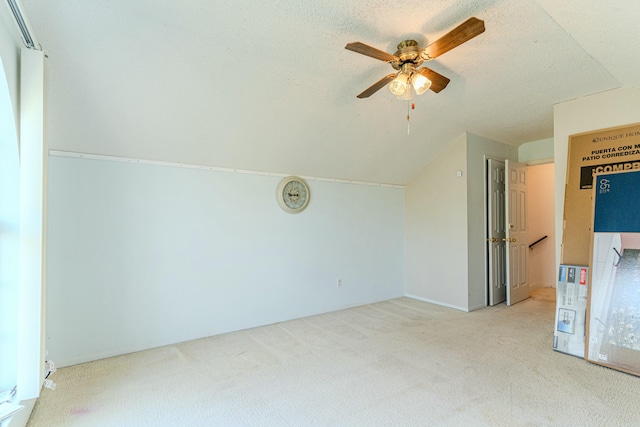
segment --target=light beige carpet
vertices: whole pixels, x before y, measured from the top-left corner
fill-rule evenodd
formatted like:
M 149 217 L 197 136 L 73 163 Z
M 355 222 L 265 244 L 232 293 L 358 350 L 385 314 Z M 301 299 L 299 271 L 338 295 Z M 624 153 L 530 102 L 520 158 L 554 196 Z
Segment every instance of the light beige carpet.
M 58 389 L 43 391 L 30 420 L 29 427 L 78 426 L 492 426 L 640 426 L 640 378 L 609 369 L 552 350 L 554 306 L 552 290 L 535 293 L 532 298 L 511 307 L 501 305 L 467 314 L 407 298 L 402 298 L 364 306 L 60 369 L 52 377 Z

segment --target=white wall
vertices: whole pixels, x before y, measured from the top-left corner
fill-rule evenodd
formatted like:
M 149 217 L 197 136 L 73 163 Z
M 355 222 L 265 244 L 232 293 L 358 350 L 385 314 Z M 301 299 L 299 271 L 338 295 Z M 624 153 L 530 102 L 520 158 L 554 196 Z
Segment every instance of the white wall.
M 563 224 L 564 201 L 569 135 L 631 124 L 640 123 L 640 89 L 626 87 L 581 98 L 558 104 L 554 106 L 554 142 L 555 176 L 554 180 L 555 196 L 556 252 L 556 265 L 560 264 L 560 260 Z
M 549 236 L 529 250 L 529 283 L 534 287 L 555 287 L 556 281 L 555 240 L 554 186 L 554 163 L 550 163 L 528 167 L 527 171 L 528 177 L 528 198 L 527 213 L 530 244 L 545 236 Z
M 50 156 L 49 174 L 47 339 L 49 356 L 62 366 L 153 347 L 397 297 L 403 295 L 403 211 L 404 189 L 308 180 L 312 200 L 305 211 L 296 215 L 286 214 L 276 203 L 275 190 L 281 178 L 277 177 L 60 156 Z M 343 279 L 342 289 L 336 286 L 337 278 Z
M 462 134 L 447 147 L 413 179 L 405 189 L 405 252 L 406 292 L 409 296 L 466 311 L 468 307 L 467 222 L 467 154 L 466 135 Z M 458 170 L 463 172 L 462 178 L 455 175 Z
M 406 186 L 405 205 L 405 218 L 406 224 L 405 239 L 406 291 L 409 296 L 466 311 L 486 307 L 485 157 L 517 159 L 517 148 L 466 132 L 455 140 L 417 176 Z M 458 171 L 462 173 L 461 177 L 456 176 Z

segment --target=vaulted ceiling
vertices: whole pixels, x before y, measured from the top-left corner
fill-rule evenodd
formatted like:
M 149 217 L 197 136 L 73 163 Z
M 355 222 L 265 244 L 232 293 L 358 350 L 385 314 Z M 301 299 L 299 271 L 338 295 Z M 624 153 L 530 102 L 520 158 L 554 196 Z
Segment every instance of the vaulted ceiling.
M 474 1 L 448 0 L 277 0 L 260 2 L 253 0 L 64 0 L 22 0 L 40 43 L 49 56 L 49 143 L 51 149 L 153 160 L 382 183 L 406 184 L 454 138 L 466 131 L 513 145 L 553 137 L 553 104 L 624 86 L 640 87 L 640 55 L 638 51 L 640 2 L 625 0 L 478 0 Z M 368 99 L 356 99 L 356 95 L 394 69 L 389 64 L 345 50 L 346 43 L 359 41 L 392 54 L 401 41 L 412 37 L 424 47 L 473 15 L 485 21 L 486 32 L 427 64 L 452 80 L 439 95 L 430 91 L 416 98 L 407 134 L 407 102 L 398 100 L 385 87 Z

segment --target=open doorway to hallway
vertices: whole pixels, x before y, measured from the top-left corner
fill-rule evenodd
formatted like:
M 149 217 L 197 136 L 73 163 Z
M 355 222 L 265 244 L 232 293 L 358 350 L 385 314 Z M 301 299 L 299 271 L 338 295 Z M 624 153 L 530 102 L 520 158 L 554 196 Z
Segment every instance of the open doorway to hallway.
M 554 171 L 553 163 L 534 165 L 523 165 L 499 159 L 486 159 L 486 235 L 487 239 L 486 252 L 486 261 L 487 305 L 495 305 L 506 301 L 510 305 L 528 297 L 532 289 L 544 287 L 554 287 L 555 283 Z M 516 189 L 516 183 L 525 185 Z
M 545 287 L 555 287 L 556 282 L 555 235 L 554 202 L 554 163 L 534 165 L 528 166 L 528 176 L 529 180 L 528 195 L 529 199 L 528 214 L 529 221 L 528 225 L 531 244 L 547 235 L 547 237 L 531 248 L 529 254 L 529 283 L 532 288 Z

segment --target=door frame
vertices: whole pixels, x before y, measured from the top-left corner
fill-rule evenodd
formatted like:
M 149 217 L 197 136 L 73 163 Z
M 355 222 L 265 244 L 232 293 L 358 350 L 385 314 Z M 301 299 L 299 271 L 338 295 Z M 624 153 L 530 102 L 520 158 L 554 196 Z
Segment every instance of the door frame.
M 487 241 L 489 237 L 489 230 L 488 226 L 489 222 L 488 213 L 488 161 L 490 159 L 497 161 L 506 163 L 507 158 L 502 158 L 485 154 L 483 157 L 483 163 L 484 179 L 485 179 L 483 191 L 484 199 L 483 201 L 484 209 L 483 215 L 484 219 L 484 245 L 485 243 L 484 258 L 485 272 L 484 276 L 485 288 L 485 306 L 489 308 L 489 286 L 491 285 L 489 279 L 489 257 Z M 509 161 L 519 163 L 513 159 Z M 509 274 L 508 267 L 507 265 L 507 274 Z M 523 164 L 527 166 L 531 166 L 526 163 Z M 505 216 L 505 221 L 509 221 L 508 220 Z
M 483 159 L 484 184 L 483 191 L 483 203 L 484 209 L 483 213 L 484 221 L 484 240 L 485 246 L 484 257 L 485 273 L 484 277 L 485 283 L 485 303 L 486 307 L 489 307 L 489 288 L 490 284 L 489 279 L 489 257 L 487 241 L 489 237 L 489 230 L 488 226 L 489 222 L 488 213 L 488 178 L 489 180 L 488 171 L 488 161 L 489 159 L 501 162 L 505 162 L 506 159 L 494 156 L 484 154 Z
M 501 303 L 507 300 L 506 277 L 507 270 L 506 263 L 506 253 L 507 245 L 505 240 L 506 236 L 506 196 L 505 192 L 506 170 L 506 161 L 501 161 L 490 158 L 485 161 L 487 166 L 486 187 L 487 192 L 486 203 L 486 229 L 485 250 L 487 258 L 487 264 L 486 268 L 488 295 L 487 306 L 493 306 Z M 501 171 L 501 178 L 495 175 Z

